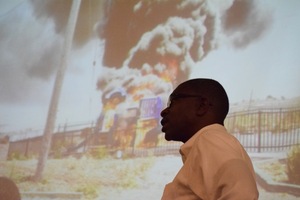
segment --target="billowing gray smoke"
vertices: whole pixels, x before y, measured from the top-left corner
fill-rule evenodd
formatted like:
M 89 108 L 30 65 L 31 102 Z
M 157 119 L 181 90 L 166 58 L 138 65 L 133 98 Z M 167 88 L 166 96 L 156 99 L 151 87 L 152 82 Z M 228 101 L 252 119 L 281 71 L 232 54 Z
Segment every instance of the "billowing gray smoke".
M 52 26 L 36 20 L 31 14 L 31 7 L 27 4 L 23 3 L 12 11 L 14 12 L 8 12 L 0 18 L 0 52 L 1 50 L 0 59 L 0 103 L 10 103 L 19 102 L 34 94 L 33 88 L 38 89 L 42 80 L 49 80 L 58 65 L 59 58 L 62 41 L 62 37 L 56 34 L 52 30 Z
M 216 26 L 216 18 L 208 9 L 205 1 L 144 1 L 132 0 L 130 1 L 113 1 L 110 5 L 110 9 L 107 15 L 107 22 L 104 27 L 99 27 L 104 30 L 100 36 L 104 38 L 106 42 L 103 62 L 105 66 L 112 67 L 121 68 L 125 65 L 131 68 L 141 69 L 146 65 L 152 69 L 152 73 L 160 77 L 169 67 L 169 62 L 173 62 L 176 72 L 176 77 L 166 77 L 171 79 L 181 81 L 188 77 L 191 65 L 197 61 L 201 60 L 206 54 L 214 48 L 213 44 L 216 37 L 214 30 Z
M 259 38 L 264 31 L 268 20 L 260 17 L 253 1 L 239 0 L 216 1 L 206 0 L 164 0 L 150 1 L 132 0 L 128 1 L 117 0 L 113 1 L 108 1 L 109 9 L 105 16 L 105 24 L 99 27 L 100 38 L 105 38 L 105 49 L 103 63 L 106 67 L 117 69 L 124 72 L 118 78 L 118 85 L 113 81 L 104 73 L 99 79 L 98 88 L 105 90 L 116 87 L 126 87 L 130 81 L 136 81 L 135 89 L 140 91 L 147 87 L 144 82 L 148 79 L 148 76 L 156 76 L 158 80 L 155 85 L 156 90 L 153 90 L 153 95 L 161 95 L 156 91 L 167 91 L 159 88 L 163 86 L 168 92 L 175 86 L 188 78 L 192 67 L 195 67 L 209 52 L 218 47 L 220 38 L 227 37 L 235 47 L 244 47 L 254 40 Z M 127 78 L 127 73 L 136 74 L 135 77 Z M 166 85 L 171 83 L 171 88 Z M 131 70 L 136 73 L 127 72 Z
M 93 26 L 100 20 L 103 8 L 102 9 L 103 1 L 81 0 L 81 4 L 77 22 L 76 26 L 76 30 L 74 36 L 74 42 L 73 46 L 77 47 L 77 48 L 82 46 L 93 37 Z M 44 1 L 36 0 L 30 0 L 32 4 L 33 8 L 33 14 L 39 19 L 52 19 L 54 23 L 55 32 L 59 34 L 63 34 L 68 21 L 68 19 L 72 3 L 72 0 L 48 0 Z
M 238 48 L 243 48 L 252 42 L 261 37 L 266 30 L 271 24 L 271 16 L 267 15 L 263 15 L 255 8 L 254 1 L 243 1 L 235 1 L 233 5 L 227 10 L 222 19 L 223 23 L 222 22 L 222 27 L 224 31 L 228 38 L 232 40 L 233 45 Z
M 28 102 L 32 102 L 40 98 L 42 89 L 47 86 L 46 81 L 52 80 L 60 63 L 62 52 L 63 38 L 70 11 L 72 0 L 49 0 L 45 1 L 33 0 L 22 1 L 0 16 L 0 52 L 0 103 Z M 80 48 L 92 37 L 97 35 L 92 30 L 94 24 L 99 21 L 100 11 L 101 1 L 89 1 L 83 0 L 81 6 L 75 34 L 74 44 L 75 48 Z
M 235 47 L 245 47 L 263 34 L 268 20 L 260 16 L 255 7 L 254 1 L 244 0 L 166 0 L 114 0 L 98 1 L 82 0 L 73 46 L 79 48 L 96 35 L 105 42 L 103 62 L 104 69 L 96 86 L 105 93 L 117 87 L 123 87 L 133 99 L 142 97 L 146 95 L 159 95 L 170 91 L 180 82 L 188 78 L 192 67 L 219 45 L 220 36 L 228 38 Z M 50 0 L 44 1 L 34 0 L 22 3 L 11 12 L 0 17 L 0 48 L 1 52 L 0 81 L 1 88 L 0 97 L 0 102 L 18 101 L 27 95 L 43 81 L 52 77 L 59 63 L 64 32 L 72 0 Z M 97 26 L 97 35 L 93 31 Z

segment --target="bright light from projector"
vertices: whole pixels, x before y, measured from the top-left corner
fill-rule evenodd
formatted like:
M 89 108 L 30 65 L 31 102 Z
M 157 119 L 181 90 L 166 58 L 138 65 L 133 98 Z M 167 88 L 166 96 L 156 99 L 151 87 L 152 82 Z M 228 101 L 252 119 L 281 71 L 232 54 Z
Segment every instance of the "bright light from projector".
M 300 199 L 300 181 L 299 150 L 300 140 L 300 53 L 299 37 L 300 1 L 268 0 L 261 1 L 255 0 L 152 0 L 107 0 L 103 1 L 83 0 L 64 1 L 58 0 L 13 0 L 0 2 L 0 152 L 0 174 L 13 180 L 18 187 L 23 199 L 140 199 L 160 199 L 165 185 L 170 182 L 182 165 L 178 150 L 181 143 L 165 141 L 160 125 L 160 111 L 165 107 L 169 95 L 178 84 L 190 78 L 203 77 L 214 78 L 223 84 L 228 93 L 231 104 L 230 112 L 226 120 L 226 128 L 238 138 L 250 155 L 256 170 L 261 200 L 273 199 L 288 200 Z

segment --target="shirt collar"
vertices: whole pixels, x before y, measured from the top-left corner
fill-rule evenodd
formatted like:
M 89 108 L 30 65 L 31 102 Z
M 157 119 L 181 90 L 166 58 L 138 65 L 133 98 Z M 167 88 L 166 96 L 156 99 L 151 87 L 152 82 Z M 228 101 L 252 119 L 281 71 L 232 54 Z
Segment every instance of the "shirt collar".
M 224 130 L 225 128 L 225 127 L 219 124 L 213 124 L 204 127 L 197 132 L 185 143 L 181 146 L 179 151 L 181 155 L 183 163 L 185 163 L 185 161 L 187 158 L 189 153 L 192 148 L 195 141 L 198 137 L 200 135 L 207 131 L 208 129 L 211 130 L 211 129 Z

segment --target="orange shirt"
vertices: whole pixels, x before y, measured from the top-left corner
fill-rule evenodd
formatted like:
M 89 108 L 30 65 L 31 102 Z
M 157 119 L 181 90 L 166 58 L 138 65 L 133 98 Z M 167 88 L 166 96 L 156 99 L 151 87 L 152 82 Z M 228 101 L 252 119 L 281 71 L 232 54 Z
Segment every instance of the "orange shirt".
M 257 200 L 259 196 L 255 179 L 255 173 L 250 158 L 242 146 L 236 138 L 227 132 L 224 126 L 216 124 L 204 127 L 200 130 L 184 144 L 180 147 L 180 152 L 182 156 L 183 165 L 172 182 L 166 185 L 162 198 L 162 200 L 246 200 Z

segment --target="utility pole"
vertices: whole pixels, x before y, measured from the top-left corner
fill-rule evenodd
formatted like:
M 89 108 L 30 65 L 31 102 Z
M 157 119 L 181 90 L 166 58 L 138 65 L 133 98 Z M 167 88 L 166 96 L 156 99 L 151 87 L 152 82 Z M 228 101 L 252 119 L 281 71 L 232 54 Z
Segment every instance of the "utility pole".
M 68 64 L 69 55 L 72 48 L 72 44 L 78 15 L 80 7 L 81 0 L 73 0 L 69 16 L 68 23 L 66 28 L 65 37 L 62 55 L 60 65 L 57 72 L 51 99 L 48 112 L 47 120 L 44 131 L 42 140 L 41 149 L 36 170 L 34 177 L 33 177 L 35 181 L 39 181 L 42 179 L 42 175 L 48 158 L 49 148 L 50 150 L 51 144 L 52 136 L 54 129 L 56 117 L 58 104 L 61 91 L 64 78 L 65 72 L 67 68 Z

